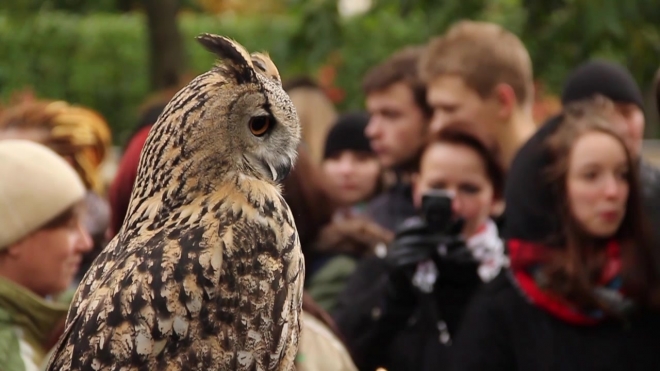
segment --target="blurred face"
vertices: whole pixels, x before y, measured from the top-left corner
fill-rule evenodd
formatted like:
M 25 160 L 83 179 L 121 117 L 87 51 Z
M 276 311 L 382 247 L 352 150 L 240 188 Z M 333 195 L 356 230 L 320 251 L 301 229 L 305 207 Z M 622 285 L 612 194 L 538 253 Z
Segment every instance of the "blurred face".
M 575 143 L 570 154 L 566 183 L 569 204 L 573 216 L 586 232 L 596 237 L 610 237 L 618 230 L 626 211 L 626 206 L 629 190 L 629 185 L 626 177 L 629 170 L 625 150 L 618 140 L 608 134 L 599 132 L 591 132 L 582 135 Z
M 612 120 L 619 125 L 618 126 L 630 152 L 635 157 L 640 156 L 641 152 L 644 132 L 645 120 L 643 112 L 637 105 L 630 103 L 616 103 L 615 105 L 617 113 L 621 116 L 616 120 Z
M 47 130 L 39 128 L 28 128 L 30 129 L 11 127 L 13 128 L 6 128 L 0 131 L 0 140 L 9 139 L 19 139 L 30 140 L 39 143 L 45 143 L 50 135 Z
M 329 158 L 323 161 L 322 168 L 332 186 L 331 189 L 335 200 L 344 206 L 350 206 L 367 199 L 374 194 L 380 174 L 380 165 L 377 158 L 372 154 L 360 151 L 344 150 Z
M 383 167 L 390 168 L 404 164 L 413 159 L 423 145 L 427 126 L 427 120 L 424 116 L 422 111 L 415 102 L 412 90 L 404 82 L 398 82 L 383 90 L 369 93 L 366 100 L 366 107 L 370 114 L 370 120 L 365 132 L 370 141 L 371 146 Z
M 491 137 L 498 138 L 496 130 L 500 127 L 493 120 L 497 118 L 498 105 L 495 99 L 490 98 L 486 99 L 482 99 L 475 90 L 467 86 L 461 77 L 453 75 L 440 75 L 430 82 L 427 88 L 427 101 L 433 110 L 433 117 L 430 126 L 431 131 L 436 132 L 444 128 L 450 123 L 454 121 L 459 121 L 481 126 L 473 128 L 476 132 L 488 133 Z
M 10 247 L 9 255 L 12 260 L 10 263 L 19 268 L 20 274 L 19 283 L 39 295 L 44 296 L 60 293 L 68 288 L 79 268 L 83 254 L 89 252 L 92 247 L 92 239 L 83 227 L 80 216 L 75 216 L 62 226 L 37 231 Z
M 479 155 L 471 147 L 446 143 L 435 143 L 426 149 L 420 164 L 420 172 L 414 183 L 414 200 L 417 207 L 421 207 L 421 201 L 423 194 L 432 189 L 449 190 L 454 196 L 452 207 L 454 214 L 464 218 L 465 222 L 463 235 L 468 238 L 475 234 L 481 225 L 486 222 L 495 206 L 494 191 L 492 184 L 487 175 L 485 165 Z

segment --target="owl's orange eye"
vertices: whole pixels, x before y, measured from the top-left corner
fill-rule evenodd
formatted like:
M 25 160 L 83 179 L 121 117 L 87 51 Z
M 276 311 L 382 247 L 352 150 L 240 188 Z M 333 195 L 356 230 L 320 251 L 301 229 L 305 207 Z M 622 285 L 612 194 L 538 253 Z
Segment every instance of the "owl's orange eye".
M 269 116 L 260 116 L 256 117 L 250 118 L 249 127 L 252 134 L 258 137 L 263 136 L 267 132 L 271 125 L 271 120 Z

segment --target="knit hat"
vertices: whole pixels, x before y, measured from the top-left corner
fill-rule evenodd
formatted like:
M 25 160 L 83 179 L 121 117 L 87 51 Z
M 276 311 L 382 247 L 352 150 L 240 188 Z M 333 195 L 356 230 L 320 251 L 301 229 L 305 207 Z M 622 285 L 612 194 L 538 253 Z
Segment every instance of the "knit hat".
M 79 176 L 71 166 L 61 157 L 53 151 L 42 145 L 28 140 L 2 140 L 0 144 L 0 249 L 5 248 L 38 229 L 84 198 L 85 188 Z
M 324 159 L 331 157 L 344 150 L 349 150 L 367 152 L 372 152 L 369 141 L 364 132 L 369 121 L 369 114 L 362 111 L 341 114 L 336 122 L 329 131 L 326 140 L 324 155 Z
M 517 239 L 539 243 L 547 243 L 549 238 L 552 238 L 560 234 L 562 225 L 558 215 L 552 211 L 560 201 L 551 185 L 546 179 L 544 171 L 552 160 L 550 150 L 545 144 L 548 138 L 558 129 L 562 122 L 564 116 L 558 115 L 548 120 L 521 148 L 514 158 L 506 180 L 505 199 L 506 208 L 505 213 L 506 222 L 503 235 L 507 239 Z
M 643 109 L 644 103 L 643 96 L 635 80 L 630 72 L 624 67 L 616 63 L 604 60 L 597 59 L 585 63 L 575 69 L 566 80 L 562 94 L 562 104 L 567 104 L 579 100 L 592 97 L 596 94 L 600 94 L 616 102 L 634 103 L 641 109 Z

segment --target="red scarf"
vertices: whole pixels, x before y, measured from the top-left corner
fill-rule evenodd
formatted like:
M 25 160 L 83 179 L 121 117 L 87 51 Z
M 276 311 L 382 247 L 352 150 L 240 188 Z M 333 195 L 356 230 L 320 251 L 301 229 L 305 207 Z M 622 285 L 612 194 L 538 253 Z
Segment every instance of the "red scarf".
M 534 275 L 547 259 L 549 248 L 522 240 L 510 239 L 508 243 L 512 273 L 518 286 L 532 303 L 566 322 L 576 325 L 592 325 L 600 322 L 604 317 L 603 312 L 585 313 L 563 298 L 550 292 L 545 291 L 538 286 Z M 613 240 L 607 244 L 607 259 L 599 283 L 600 287 L 621 292 L 621 281 L 620 277 L 621 267 L 620 250 L 619 243 Z

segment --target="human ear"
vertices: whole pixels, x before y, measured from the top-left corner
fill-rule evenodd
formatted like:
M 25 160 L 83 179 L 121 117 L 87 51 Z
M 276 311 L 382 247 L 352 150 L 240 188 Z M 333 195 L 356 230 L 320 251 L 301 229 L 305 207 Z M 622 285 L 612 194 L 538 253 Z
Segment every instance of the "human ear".
M 25 239 L 24 239 L 9 245 L 5 250 L 4 248 L 3 255 L 4 255 L 12 259 L 19 258 L 22 253 L 23 248 L 22 248 L 25 241 Z
M 497 115 L 504 121 L 508 121 L 513 114 L 513 112 L 517 104 L 517 99 L 514 91 L 512 87 L 508 84 L 500 83 L 495 87 L 493 97 L 498 105 L 497 111 Z
M 501 198 L 497 198 L 499 199 L 494 199 L 490 209 L 490 215 L 494 217 L 497 217 L 503 214 L 505 209 L 505 203 L 503 199 Z

